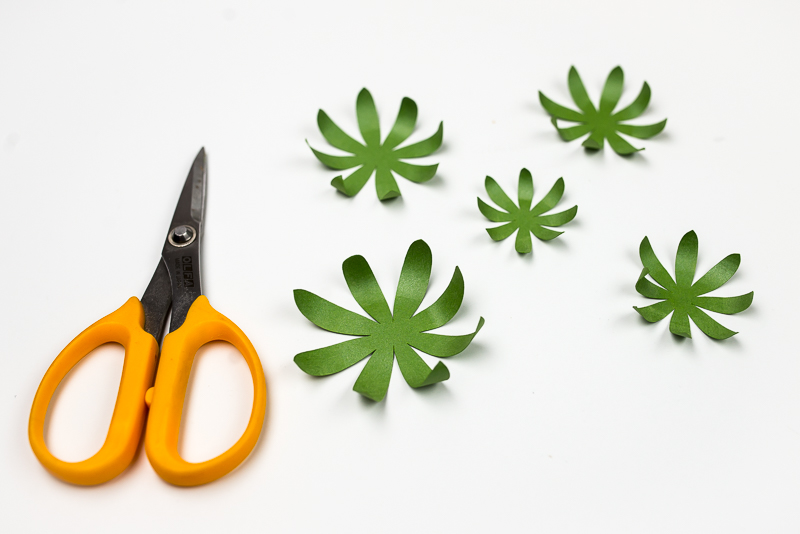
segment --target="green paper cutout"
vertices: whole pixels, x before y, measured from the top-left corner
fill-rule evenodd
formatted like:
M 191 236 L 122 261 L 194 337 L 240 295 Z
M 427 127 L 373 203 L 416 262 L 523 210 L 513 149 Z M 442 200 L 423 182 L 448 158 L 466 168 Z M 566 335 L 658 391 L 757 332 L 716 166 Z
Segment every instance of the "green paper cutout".
M 516 251 L 521 254 L 532 252 L 531 233 L 539 239 L 545 241 L 552 240 L 563 233 L 545 227 L 559 227 L 573 220 L 577 213 L 578 206 L 574 206 L 566 211 L 548 215 L 541 215 L 554 208 L 563 195 L 565 185 L 563 178 L 559 178 L 547 194 L 532 209 L 533 185 L 531 173 L 524 167 L 520 172 L 518 187 L 519 207 L 511 200 L 493 178 L 486 176 L 485 187 L 490 198 L 506 212 L 499 211 L 478 198 L 478 207 L 482 214 L 492 222 L 503 222 L 507 224 L 485 230 L 494 241 L 504 240 L 518 230 L 515 245 Z
M 482 316 L 474 332 L 466 335 L 452 336 L 427 333 L 448 323 L 455 315 L 462 303 L 464 291 L 464 281 L 460 270 L 457 266 L 450 283 L 438 300 L 421 312 L 416 313 L 426 293 L 431 273 L 432 255 L 430 248 L 423 240 L 417 240 L 410 246 L 401 271 L 393 310 L 391 311 L 367 261 L 360 255 L 349 257 L 343 264 L 342 269 L 348 286 L 354 298 L 371 319 L 340 307 L 305 290 L 294 290 L 294 297 L 297 307 L 304 316 L 319 327 L 332 332 L 360 337 L 327 347 L 297 354 L 293 360 L 306 373 L 316 376 L 324 376 L 340 372 L 371 355 L 353 387 L 355 391 L 377 402 L 386 396 L 395 356 L 405 381 L 413 388 L 428 386 L 448 379 L 450 375 L 446 366 L 441 361 L 431 370 L 413 348 L 442 359 L 460 353 L 468 346 L 485 322 Z
M 665 127 L 667 119 L 653 125 L 629 125 L 621 122 L 639 117 L 649 105 L 651 94 L 650 86 L 645 81 L 638 96 L 630 105 L 616 113 L 612 113 L 621 98 L 624 74 L 620 66 L 615 67 L 608 76 L 601 97 L 599 106 L 596 110 L 589 97 L 578 73 L 574 66 L 569 71 L 568 84 L 571 95 L 580 112 L 562 106 L 552 101 L 539 91 L 540 103 L 552 117 L 551 121 L 563 140 L 571 141 L 588 134 L 582 145 L 589 149 L 598 150 L 603 148 L 605 138 L 616 154 L 627 155 L 644 149 L 636 149 L 618 133 L 641 139 L 648 139 L 660 133 Z M 578 125 L 565 128 L 558 127 L 557 119 L 578 123 Z
M 675 281 L 669 274 L 657 258 L 646 236 L 640 245 L 639 254 L 644 267 L 635 286 L 638 293 L 648 298 L 662 301 L 646 307 L 632 307 L 647 321 L 653 323 L 661 320 L 671 313 L 670 330 L 675 335 L 691 338 L 689 318 L 708 336 L 720 340 L 729 338 L 737 333 L 726 328 L 717 322 L 699 308 L 703 308 L 710 311 L 730 315 L 744 311 L 752 304 L 754 292 L 734 297 L 708 297 L 700 296 L 722 287 L 734 274 L 740 265 L 740 254 L 732 254 L 726 257 L 693 284 L 695 274 L 698 248 L 698 238 L 694 231 L 689 231 L 680 241 L 677 252 L 675 266 Z M 652 283 L 645 277 L 648 275 L 661 286 Z
M 395 148 L 411 135 L 417 121 L 417 104 L 407 96 L 403 98 L 395 124 L 382 144 L 377 110 L 370 92 L 364 87 L 357 96 L 356 111 L 359 128 L 366 144 L 361 144 L 338 127 L 323 110 L 319 110 L 317 120 L 321 133 L 331 145 L 353 155 L 349 156 L 334 156 L 322 153 L 309 146 L 320 162 L 332 169 L 343 170 L 359 167 L 344 179 L 340 175 L 331 180 L 331 185 L 347 196 L 355 196 L 375 172 L 377 196 L 382 201 L 402 195 L 394 177 L 393 172 L 413 182 L 422 183 L 431 180 L 436 173 L 438 164 L 424 166 L 407 163 L 400 159 L 419 158 L 433 154 L 442 144 L 444 122 L 440 122 L 437 132 L 429 138 L 400 148 Z

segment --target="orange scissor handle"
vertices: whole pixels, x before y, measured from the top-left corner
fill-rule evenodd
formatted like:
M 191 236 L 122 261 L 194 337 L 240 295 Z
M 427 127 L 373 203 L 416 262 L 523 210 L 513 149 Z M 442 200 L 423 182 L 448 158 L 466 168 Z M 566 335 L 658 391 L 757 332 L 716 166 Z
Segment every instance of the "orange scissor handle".
M 165 337 L 154 388 L 148 395 L 150 408 L 145 439 L 145 450 L 152 466 L 165 481 L 180 486 L 193 486 L 208 483 L 225 475 L 241 463 L 251 452 L 258 440 L 265 415 L 267 393 L 264 373 L 258 355 L 246 335 L 229 319 L 212 308 L 205 296 L 200 296 L 193 303 L 183 325 Z M 191 369 L 196 352 L 203 345 L 216 340 L 227 341 L 237 348 L 244 358 L 251 372 L 254 391 L 253 404 L 249 422 L 243 434 L 232 447 L 220 455 L 204 462 L 190 463 L 181 458 L 177 449 L 184 398 Z
M 144 400 L 145 393 L 152 383 L 155 368 L 158 345 L 154 337 L 143 330 L 144 312 L 141 304 L 136 297 L 131 297 L 122 307 L 87 328 L 62 350 L 45 374 L 34 398 L 29 421 L 29 439 L 34 453 L 45 468 L 55 476 L 67 482 L 80 485 L 93 485 L 105 482 L 120 474 L 131 462 L 136 452 L 145 420 L 146 406 Z M 107 342 L 117 342 L 125 348 L 125 356 L 118 395 L 106 439 L 100 450 L 90 458 L 77 462 L 65 462 L 52 455 L 46 445 L 44 437 L 44 424 L 51 398 L 61 381 L 80 360 L 97 347 Z

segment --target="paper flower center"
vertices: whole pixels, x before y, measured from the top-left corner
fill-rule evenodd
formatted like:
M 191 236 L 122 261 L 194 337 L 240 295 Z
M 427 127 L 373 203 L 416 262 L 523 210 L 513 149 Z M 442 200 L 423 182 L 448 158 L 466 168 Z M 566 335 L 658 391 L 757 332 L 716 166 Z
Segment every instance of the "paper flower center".
M 410 321 L 407 319 L 403 319 L 393 318 L 391 322 L 381 323 L 381 336 L 388 340 L 390 340 L 394 343 L 407 341 L 413 332 L 410 328 Z
M 669 300 L 674 304 L 676 310 L 688 312 L 692 306 L 691 302 L 692 300 L 691 287 L 685 287 L 675 286 L 670 292 L 670 296 Z
M 383 163 L 388 163 L 394 159 L 392 156 L 392 150 L 387 148 L 382 145 L 377 146 L 367 146 L 366 155 L 368 159 L 373 161 L 377 165 Z

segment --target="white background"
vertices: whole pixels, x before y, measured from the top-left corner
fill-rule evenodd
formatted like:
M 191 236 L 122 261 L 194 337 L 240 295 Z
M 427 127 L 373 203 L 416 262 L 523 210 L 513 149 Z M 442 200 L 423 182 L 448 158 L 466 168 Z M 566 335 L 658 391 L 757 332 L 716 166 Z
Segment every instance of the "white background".
M 296 532 L 797 533 L 800 528 L 800 356 L 793 341 L 798 321 L 798 133 L 797 4 L 789 1 L 729 2 L 417 2 L 4 2 L 0 8 L 0 303 L 0 522 L 5 532 Z M 100 487 L 80 488 L 61 483 L 40 467 L 27 442 L 27 418 L 38 383 L 54 357 L 82 329 L 143 291 L 152 273 L 183 181 L 198 149 L 204 145 L 210 158 L 204 251 L 204 289 L 212 304 L 244 329 L 261 355 L 270 389 L 268 422 L 253 455 L 231 475 L 203 487 L 182 490 L 162 482 L 141 452 L 126 473 Z M 484 316 L 487 324 L 467 351 L 447 361 L 452 379 L 425 390 L 411 390 L 396 369 L 385 402 L 369 403 L 350 389 L 364 363 L 329 378 L 313 379 L 294 366 L 293 355 L 343 340 L 308 323 L 293 304 L 292 289 L 303 288 L 357 311 L 341 274 L 341 261 L 353 254 L 365 255 L 390 300 L 408 244 L 421 237 L 433 248 L 434 275 L 425 306 L 444 290 L 456 264 L 467 281 L 464 307 L 442 333 L 466 333 Z M 412 141 L 428 137 L 443 119 L 445 146 L 427 161 L 441 163 L 438 177 L 423 186 L 398 178 L 403 198 L 382 204 L 374 193 L 374 179 L 352 200 L 328 185 L 335 174 L 317 162 L 303 140 L 328 150 L 314 120 L 319 107 L 356 136 L 354 104 L 361 87 L 372 90 L 386 133 L 404 95 L 416 99 L 420 119 Z M 670 335 L 667 321 L 647 325 L 630 307 L 650 303 L 635 292 L 639 243 L 646 234 L 670 271 L 679 239 L 691 228 L 700 236 L 699 276 L 728 253 L 742 254 L 741 271 L 714 295 L 729 296 L 756 291 L 751 309 L 720 321 L 741 334 L 717 343 L 695 329 L 692 341 Z M 537 90 L 568 106 L 567 70 L 575 64 L 595 102 L 608 72 L 619 63 L 627 76 L 621 106 L 633 100 L 645 79 L 653 89 L 652 104 L 640 124 L 670 119 L 663 135 L 633 144 L 647 149 L 627 160 L 607 149 L 594 155 L 559 139 L 538 102 Z M 252 393 L 246 366 L 236 352 L 217 344 L 201 350 L 192 381 L 181 450 L 190 461 L 213 457 L 233 443 L 245 426 Z M 494 244 L 475 205 L 487 173 L 513 194 L 521 167 L 532 170 L 538 198 L 562 175 L 567 183 L 562 208 L 579 205 L 578 217 L 555 242 L 534 242 L 534 254 L 522 257 L 513 251 L 513 238 Z M 65 460 L 86 459 L 103 444 L 121 370 L 122 351 L 104 347 L 82 362 L 61 390 L 48 427 L 49 447 Z

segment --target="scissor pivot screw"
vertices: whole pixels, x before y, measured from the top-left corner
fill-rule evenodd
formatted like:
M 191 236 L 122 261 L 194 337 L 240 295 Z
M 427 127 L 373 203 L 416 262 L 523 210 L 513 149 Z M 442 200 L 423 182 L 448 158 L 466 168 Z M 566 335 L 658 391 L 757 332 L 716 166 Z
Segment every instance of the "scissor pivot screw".
M 193 227 L 186 225 L 181 225 L 171 230 L 168 236 L 169 243 L 177 247 L 185 247 L 192 243 L 196 237 L 196 232 Z

